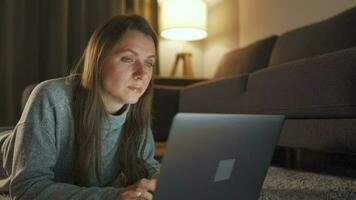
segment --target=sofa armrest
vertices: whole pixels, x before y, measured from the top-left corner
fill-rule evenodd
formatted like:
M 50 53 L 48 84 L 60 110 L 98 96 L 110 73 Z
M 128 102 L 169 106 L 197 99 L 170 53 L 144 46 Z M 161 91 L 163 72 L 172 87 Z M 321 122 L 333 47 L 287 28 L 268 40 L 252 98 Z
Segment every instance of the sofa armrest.
M 259 113 L 284 114 L 289 118 L 335 118 L 356 117 L 356 47 L 305 59 L 267 68 L 251 74 L 248 82 L 246 96 L 247 101 L 244 102 L 244 107 L 250 111 Z
M 237 103 L 244 95 L 247 82 L 249 74 L 240 74 L 240 75 L 208 81 L 206 81 L 189 86 L 182 89 L 180 94 L 179 105 L 179 112 L 198 112 L 229 113 L 238 113 L 241 109 Z
M 179 94 L 182 87 L 164 86 L 159 86 L 154 86 L 153 109 L 153 115 L 152 130 L 156 141 L 166 141 L 173 118 L 178 111 L 178 104 Z
M 155 77 L 154 80 L 155 85 L 175 86 L 186 86 L 199 82 L 204 81 L 209 79 L 197 78 L 185 78 L 167 77 Z

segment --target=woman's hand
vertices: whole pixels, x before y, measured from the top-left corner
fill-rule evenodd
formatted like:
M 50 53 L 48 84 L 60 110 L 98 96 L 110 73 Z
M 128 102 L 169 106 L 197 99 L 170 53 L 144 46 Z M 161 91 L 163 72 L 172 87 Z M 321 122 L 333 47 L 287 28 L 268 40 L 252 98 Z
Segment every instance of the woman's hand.
M 153 197 L 152 193 L 155 191 L 156 187 L 156 183 L 157 183 L 156 179 L 149 180 L 147 179 L 142 179 L 137 182 L 136 183 L 125 188 L 118 194 L 118 199 L 116 200 L 151 200 L 154 198 Z

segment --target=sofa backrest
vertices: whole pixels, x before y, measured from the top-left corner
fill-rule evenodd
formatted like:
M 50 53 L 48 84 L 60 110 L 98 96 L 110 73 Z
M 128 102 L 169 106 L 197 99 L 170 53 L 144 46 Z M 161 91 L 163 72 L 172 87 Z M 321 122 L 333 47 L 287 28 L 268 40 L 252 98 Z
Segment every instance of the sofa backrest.
M 219 65 L 215 74 L 214 78 L 219 78 L 238 75 L 239 74 L 247 73 L 251 73 L 267 66 L 270 55 L 274 44 L 278 36 L 272 36 L 267 38 L 266 38 L 253 43 L 243 48 L 233 50 L 224 55 Z
M 275 66 L 286 62 L 314 56 L 356 46 L 356 7 L 354 7 L 326 20 L 284 33 L 278 38 L 273 49 L 268 66 Z

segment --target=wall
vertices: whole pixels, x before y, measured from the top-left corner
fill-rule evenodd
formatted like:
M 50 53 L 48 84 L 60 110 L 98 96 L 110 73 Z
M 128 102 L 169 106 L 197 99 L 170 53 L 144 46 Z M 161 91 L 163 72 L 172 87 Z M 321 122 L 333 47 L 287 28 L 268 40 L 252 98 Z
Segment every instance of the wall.
M 160 46 L 159 49 L 160 61 L 159 66 L 160 64 L 160 76 L 169 76 L 173 66 L 177 52 L 184 51 L 188 51 L 192 53 L 191 61 L 195 77 L 202 77 L 202 74 L 204 74 L 202 66 L 203 65 L 203 61 L 204 45 L 201 41 L 187 42 L 184 45 L 182 42 L 176 41 L 168 40 L 161 38 L 159 42 Z M 180 60 L 177 72 L 177 77 L 182 77 L 182 60 Z
M 238 0 L 206 0 L 208 4 L 208 23 L 207 25 L 208 37 L 202 41 L 186 42 L 186 49 L 192 53 L 192 64 L 195 77 L 201 78 L 202 77 L 212 77 L 215 72 L 215 69 L 222 55 L 230 49 L 238 46 L 238 15 L 236 15 L 238 8 Z M 160 47 L 159 51 L 160 57 L 160 74 L 163 76 L 169 76 L 171 70 L 174 62 L 176 53 L 182 50 L 182 44 L 181 42 L 166 40 L 162 38 L 160 40 Z M 178 69 L 178 77 L 182 76 L 181 62 Z
M 267 0 L 239 0 L 239 15 L 240 29 L 239 36 L 240 46 L 245 46 L 250 43 L 259 39 L 275 34 L 280 34 L 289 30 L 304 26 L 312 23 L 317 22 L 337 14 L 348 8 L 356 6 L 356 0 Z
M 208 14 L 208 38 L 199 42 L 192 42 L 188 43 L 188 48 L 190 48 L 193 54 L 192 61 L 196 77 L 204 77 L 208 78 L 213 76 L 220 60 L 225 53 L 235 48 L 245 46 L 256 40 L 275 34 L 280 34 L 287 31 L 325 19 L 356 5 L 356 0 L 205 0 L 209 2 L 215 2 L 209 7 Z M 173 64 L 175 53 L 180 46 L 171 41 L 161 40 L 160 49 L 160 60 L 161 74 L 168 76 Z
M 208 38 L 204 40 L 204 44 L 203 65 L 203 77 L 212 77 L 215 73 L 216 67 L 219 63 L 222 56 L 228 51 L 239 46 L 239 21 L 237 13 L 239 9 L 239 2 L 236 0 L 224 0 L 215 3 L 214 5 L 209 7 L 208 14 Z

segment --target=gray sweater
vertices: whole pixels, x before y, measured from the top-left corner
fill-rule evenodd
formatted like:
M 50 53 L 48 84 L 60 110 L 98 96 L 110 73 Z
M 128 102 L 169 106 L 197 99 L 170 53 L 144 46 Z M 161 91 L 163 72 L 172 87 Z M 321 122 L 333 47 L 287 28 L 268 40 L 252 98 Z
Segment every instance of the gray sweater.
M 120 188 L 108 186 L 117 178 L 120 167 L 118 164 L 118 139 L 122 125 L 125 121 L 128 109 L 122 114 L 117 116 L 109 115 L 104 119 L 104 126 L 102 130 L 102 157 L 100 171 L 102 179 L 100 183 L 96 178 L 94 169 L 90 169 L 90 183 L 91 187 L 81 187 L 73 184 L 72 167 L 74 157 L 73 153 L 74 143 L 74 123 L 71 109 L 73 85 L 67 83 L 64 78 L 46 81 L 38 85 L 33 91 L 26 105 L 20 120 L 13 132 L 0 138 L 3 167 L 0 166 L 0 187 L 1 191 L 9 190 L 11 197 L 17 199 L 49 199 L 53 200 L 60 199 L 90 200 L 99 199 L 115 199 Z M 154 158 L 154 142 L 152 133 L 149 133 L 148 142 L 144 151 L 144 159 L 153 167 L 157 169 L 160 165 Z

